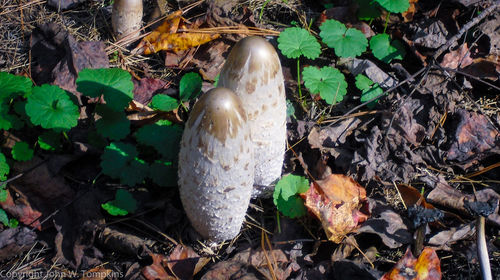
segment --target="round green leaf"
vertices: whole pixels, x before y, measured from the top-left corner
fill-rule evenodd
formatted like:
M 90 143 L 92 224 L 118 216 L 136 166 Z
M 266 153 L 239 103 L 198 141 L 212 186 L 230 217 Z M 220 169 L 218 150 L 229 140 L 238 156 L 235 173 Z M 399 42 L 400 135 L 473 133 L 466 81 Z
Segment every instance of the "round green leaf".
M 392 13 L 402 13 L 408 10 L 409 6 L 410 6 L 409 1 L 410 0 L 374 0 L 374 1 L 379 3 L 383 8 Z
M 355 0 L 356 3 L 357 1 L 358 7 L 357 16 L 359 20 L 364 20 L 369 21 L 373 19 L 378 18 L 381 14 L 380 9 L 379 11 L 380 6 L 375 2 L 372 1 L 374 0 Z
M 156 94 L 152 99 L 152 107 L 159 110 L 167 112 L 176 109 L 179 105 L 179 101 L 176 99 L 167 95 L 161 94 Z
M 102 117 L 96 121 L 96 128 L 98 132 L 103 136 L 113 140 L 118 140 L 122 139 L 127 136 L 130 132 L 130 122 L 123 111 L 115 111 L 110 108 L 106 105 L 100 105 L 96 106 L 96 113 Z
M 0 209 L 0 222 L 5 225 L 3 226 L 8 226 L 9 224 L 9 219 L 6 212 L 2 209 Z
M 142 160 L 137 157 L 138 153 L 134 145 L 118 142 L 113 142 L 108 146 L 106 147 L 101 159 L 101 164 L 102 172 L 112 178 L 120 179 L 121 183 L 126 185 L 133 186 L 143 181 L 145 176 L 148 172 L 147 168 L 148 168 L 147 164 Z
M 283 55 L 293 59 L 298 58 L 302 55 L 310 59 L 314 59 L 320 56 L 321 51 L 321 47 L 314 36 L 312 36 L 307 30 L 300 28 L 296 27 L 288 28 L 281 32 L 278 38 L 278 48 L 282 51 Z
M 1 181 L 5 181 L 7 178 L 6 174 L 7 175 L 8 175 L 10 171 L 10 168 L 7 162 L 7 160 L 4 154 L 2 153 L 0 153 L 0 179 Z M 4 202 L 1 199 L 0 197 L 0 202 Z
M 51 130 L 47 131 L 46 131 L 38 137 L 38 143 L 41 149 L 48 150 L 55 150 L 60 148 L 61 144 L 61 134 L 55 131 Z
M 177 125 L 160 125 L 158 123 L 154 124 L 148 125 L 142 127 L 136 132 L 135 136 L 138 142 L 142 144 L 152 146 L 167 160 L 172 161 L 176 160 L 178 153 L 179 149 L 179 145 L 182 135 L 182 128 Z
M 336 20 L 330 19 L 324 22 L 320 27 L 320 36 L 322 39 L 329 47 L 334 48 L 336 55 L 340 57 L 354 57 L 359 55 L 363 53 L 366 49 L 368 42 L 366 38 L 362 32 L 354 28 L 347 29 L 344 24 Z
M 4 202 L 6 201 L 8 196 L 8 192 L 5 188 L 5 184 L 1 189 L 0 187 L 0 202 Z
M 149 176 L 153 181 L 156 185 L 168 187 L 177 185 L 177 169 L 172 162 L 168 162 L 157 160 L 150 166 L 149 171 Z
M 403 45 L 399 41 L 395 40 L 391 42 L 388 34 L 377 34 L 370 39 L 370 47 L 374 56 L 378 59 L 388 64 L 393 59 L 398 59 L 402 60 L 406 53 Z
M 131 75 L 126 71 L 118 68 L 106 69 L 84 69 L 79 72 L 77 80 L 76 79 L 77 90 L 83 94 L 90 97 L 97 97 L 103 95 L 107 105 L 114 111 L 122 111 L 126 107 L 133 98 L 133 83 L 131 80 Z
M 340 101 L 342 101 L 347 92 L 347 83 L 344 76 L 338 69 L 331 67 L 327 66 L 320 69 L 312 66 L 307 66 L 309 67 L 305 67 L 302 73 L 305 86 L 306 86 L 313 95 L 319 93 L 322 98 L 329 104 L 335 104 Z
M 181 101 L 187 101 L 194 98 L 201 92 L 202 84 L 202 80 L 200 75 L 196 73 L 192 72 L 191 72 L 184 75 L 183 76 L 180 81 L 179 86 L 179 96 Z
M 44 128 L 49 129 L 57 129 L 68 130 L 77 125 L 77 123 L 79 116 L 79 109 L 77 105 L 75 105 L 66 92 L 57 86 L 45 84 L 41 86 L 33 88 L 32 93 L 28 98 L 25 108 L 27 114 L 30 118 L 31 122 L 36 125 L 40 125 Z
M 376 83 L 375 83 L 367 77 L 361 74 L 360 74 L 356 76 L 356 81 L 355 83 L 356 87 L 362 91 L 362 94 L 360 100 L 363 103 L 383 94 L 383 91 L 381 87 Z M 372 108 L 375 107 L 377 101 L 373 101 L 368 104 L 368 108 Z
M 26 77 L 21 76 L 17 76 L 6 72 L 0 72 L 0 102 L 3 102 L 4 100 L 13 98 L 19 95 L 24 97 L 28 96 L 31 92 L 32 88 L 32 83 L 30 79 Z
M 131 193 L 126 190 L 122 189 L 118 189 L 115 195 L 115 199 L 104 204 L 101 204 L 101 207 L 105 210 L 111 215 L 116 216 L 123 216 L 129 213 L 134 213 L 137 209 L 137 202 Z
M 309 188 L 309 181 L 304 177 L 290 174 L 283 177 L 277 184 L 274 191 L 273 196 L 273 201 L 277 207 L 280 212 L 287 216 L 291 218 L 302 216 L 306 213 L 306 210 L 302 199 L 297 195 L 306 192 Z
M 22 142 L 17 142 L 13 147 L 11 152 L 14 159 L 18 161 L 27 161 L 32 159 L 34 152 L 31 148 L 30 150 L 29 144 L 21 141 Z

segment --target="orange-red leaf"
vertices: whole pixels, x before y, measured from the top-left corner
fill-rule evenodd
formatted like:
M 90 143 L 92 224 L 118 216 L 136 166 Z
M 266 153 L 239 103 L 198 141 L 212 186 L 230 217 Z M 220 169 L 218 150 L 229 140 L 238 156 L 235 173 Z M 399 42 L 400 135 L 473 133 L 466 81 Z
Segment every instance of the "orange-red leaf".
M 436 280 L 441 279 L 440 261 L 434 249 L 426 247 L 417 259 L 416 259 L 408 248 L 404 256 L 398 262 L 393 269 L 382 276 L 381 280 L 410 280 L 408 279 L 417 280 Z
M 338 243 L 342 241 L 347 234 L 358 228 L 359 224 L 363 222 L 367 219 L 369 214 L 361 211 L 361 209 L 367 202 L 365 189 L 355 181 L 349 177 L 341 174 L 332 174 L 323 180 L 318 181 L 312 183 L 310 188 L 306 193 L 301 195 L 304 198 L 306 207 L 320 220 L 329 240 Z

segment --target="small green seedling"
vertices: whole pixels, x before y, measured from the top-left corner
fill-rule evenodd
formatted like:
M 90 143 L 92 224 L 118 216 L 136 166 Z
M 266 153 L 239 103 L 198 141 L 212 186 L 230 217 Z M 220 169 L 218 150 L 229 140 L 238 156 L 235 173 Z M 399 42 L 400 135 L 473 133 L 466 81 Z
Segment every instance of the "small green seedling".
M 116 216 L 124 216 L 130 213 L 134 213 L 137 209 L 137 202 L 131 193 L 124 189 L 118 189 L 115 195 L 115 199 L 106 203 L 100 205 L 105 210 L 111 215 Z
M 388 34 L 377 34 L 370 39 L 370 48 L 374 56 L 385 63 L 390 63 L 393 59 L 397 59 L 402 60 L 406 53 L 404 47 L 399 40 L 395 40 L 391 41 Z
M 320 27 L 320 36 L 327 45 L 335 50 L 335 54 L 340 57 L 355 57 L 362 54 L 366 49 L 368 42 L 364 34 L 360 31 L 354 28 L 346 28 L 346 26 L 337 20 L 329 19 L 324 22 Z
M 302 99 L 301 85 L 300 74 L 300 57 L 303 56 L 310 59 L 314 59 L 318 58 L 321 52 L 321 47 L 314 36 L 311 35 L 307 30 L 297 27 L 292 27 L 286 29 L 280 33 L 280 35 L 278 38 L 278 47 L 285 56 L 292 59 L 297 59 L 297 82 L 299 94 L 299 98 Z
M 138 158 L 138 153 L 135 146 L 121 142 L 113 142 L 108 146 L 106 147 L 104 152 L 101 157 L 101 167 L 103 173 L 115 179 L 120 179 L 121 183 L 129 186 L 133 186 L 137 184 L 142 183 L 148 172 L 148 165 L 142 160 Z
M 184 102 L 195 98 L 201 93 L 202 83 L 201 75 L 191 72 L 184 75 L 181 79 L 179 83 L 179 100 L 164 94 L 159 94 L 154 96 L 151 104 L 153 108 L 167 112 L 175 109 Z
M 357 88 L 361 90 L 362 92 L 361 99 L 360 97 L 361 102 L 365 102 L 383 94 L 383 90 L 382 89 L 378 84 L 374 82 L 364 75 L 360 74 L 357 74 L 355 84 Z M 376 104 L 377 101 L 372 101 L 374 102 L 370 102 L 367 106 L 369 108 L 374 108 Z
M 309 188 L 309 181 L 305 177 L 290 174 L 283 177 L 277 184 L 274 191 L 273 196 L 273 201 L 279 211 L 284 215 L 288 217 L 293 218 L 300 217 L 306 214 L 306 209 L 302 198 L 298 194 L 306 192 Z
M 2 153 L 0 153 L 0 181 L 5 181 L 7 178 L 8 173 L 9 175 L 10 169 L 10 168 L 7 162 L 7 160 L 4 154 Z
M 18 226 L 18 220 L 14 219 L 9 219 L 6 212 L 2 209 L 0 209 L 0 221 L 3 225 L 7 227 L 14 228 Z
M 28 143 L 21 141 L 22 142 L 17 142 L 13 147 L 11 152 L 12 154 L 13 159 L 17 160 L 18 161 L 27 161 L 32 159 L 33 157 L 34 151 L 30 148 Z
M 344 76 L 338 69 L 331 67 L 327 66 L 320 69 L 312 66 L 304 67 L 303 74 L 304 84 L 309 90 L 312 94 L 318 94 L 329 104 L 335 104 L 340 101 L 342 101 L 347 92 L 347 83 Z

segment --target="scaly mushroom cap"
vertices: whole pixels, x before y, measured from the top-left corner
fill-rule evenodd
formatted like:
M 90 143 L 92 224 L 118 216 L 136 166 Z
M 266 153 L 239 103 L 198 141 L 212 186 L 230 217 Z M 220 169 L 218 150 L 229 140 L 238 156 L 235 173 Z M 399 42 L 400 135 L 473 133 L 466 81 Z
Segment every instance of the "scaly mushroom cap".
M 254 197 L 269 193 L 274 187 L 270 185 L 280 178 L 281 174 L 284 156 L 286 139 L 286 101 L 283 76 L 279 58 L 273 46 L 262 37 L 252 36 L 240 40 L 232 49 L 224 65 L 220 75 L 218 85 L 233 90 L 241 100 L 248 117 L 251 129 L 251 139 L 254 146 L 255 172 L 254 185 L 255 183 Z
M 141 28 L 143 12 L 143 0 L 115 0 L 113 5 L 112 18 L 112 25 L 114 33 L 118 40 L 119 40 L 128 35 L 132 38 L 139 36 L 139 29 Z M 136 34 L 132 32 L 137 31 Z
M 217 242 L 234 238 L 239 232 L 249 204 L 252 188 L 254 172 L 253 157 L 246 114 L 238 97 L 230 90 L 223 88 L 217 88 L 209 91 L 198 100 L 191 112 L 182 136 L 178 171 L 181 201 L 188 217 L 195 229 L 205 238 Z

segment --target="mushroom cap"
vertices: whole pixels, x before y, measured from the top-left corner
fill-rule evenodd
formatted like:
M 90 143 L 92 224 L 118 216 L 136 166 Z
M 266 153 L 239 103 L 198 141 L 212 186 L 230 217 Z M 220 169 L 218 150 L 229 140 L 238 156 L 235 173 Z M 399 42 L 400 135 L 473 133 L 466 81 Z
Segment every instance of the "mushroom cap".
M 242 224 L 250 201 L 254 174 L 253 155 L 246 115 L 239 99 L 232 91 L 224 88 L 217 88 L 209 91 L 200 98 L 191 112 L 182 136 L 179 158 L 179 165 L 178 174 L 181 200 L 187 215 L 194 228 L 205 238 L 217 242 L 233 238 L 239 233 Z
M 255 167 L 255 176 L 254 180 L 255 190 L 253 196 L 268 195 L 274 188 L 271 184 L 279 179 L 281 175 L 286 143 L 286 101 L 283 76 L 279 58 L 273 46 L 262 37 L 252 36 L 240 40 L 232 49 L 221 71 L 218 85 L 233 90 L 241 100 L 248 117 L 254 149 Z
M 136 33 L 132 35 L 134 37 L 139 35 L 139 29 L 141 28 L 143 12 L 143 0 L 115 0 L 113 5 L 112 18 L 112 25 L 114 33 L 118 40 L 136 31 Z

